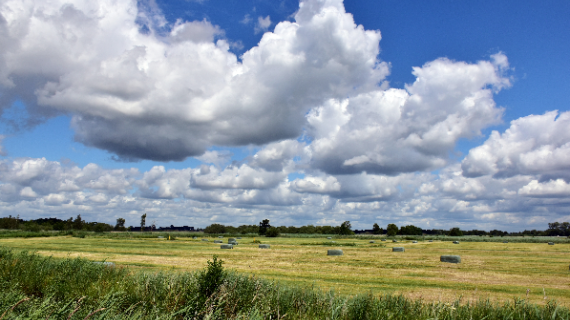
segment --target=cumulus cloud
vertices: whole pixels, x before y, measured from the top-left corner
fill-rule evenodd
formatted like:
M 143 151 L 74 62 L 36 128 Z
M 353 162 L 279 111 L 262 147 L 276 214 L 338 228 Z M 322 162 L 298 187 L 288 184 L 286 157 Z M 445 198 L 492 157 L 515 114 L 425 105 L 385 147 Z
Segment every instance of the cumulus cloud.
M 570 156 L 570 112 L 559 113 L 554 110 L 541 115 L 532 115 L 517 119 L 512 121 L 510 127 L 502 134 L 496 131 L 492 132 L 488 140 L 482 145 L 472 149 L 462 163 L 463 175 L 470 177 L 476 177 L 486 175 L 493 175 L 498 178 L 519 175 L 538 175 L 540 180 L 546 180 L 562 178 L 569 182 Z
M 268 31 L 268 30 L 272 23 L 269 15 L 264 18 L 260 16 L 259 15 L 258 20 L 255 26 L 255 33 L 265 32 Z
M 499 122 L 502 114 L 502 109 L 497 107 L 493 99 L 493 92 L 509 85 L 509 80 L 501 75 L 507 67 L 507 58 L 502 54 L 495 54 L 490 61 L 481 61 L 475 64 L 452 61 L 442 58 L 412 69 L 417 81 L 403 89 L 374 90 L 343 100 L 331 99 L 325 104 L 312 110 L 307 117 L 315 139 L 311 145 L 314 166 L 326 172 L 334 174 L 350 174 L 364 172 L 394 175 L 403 172 L 423 171 L 442 167 L 447 163 L 448 155 L 460 138 L 467 138 L 480 135 L 483 128 Z
M 31 113 L 65 112 L 73 115 L 72 126 L 79 142 L 112 152 L 125 159 L 178 160 L 201 155 L 212 145 L 230 146 L 268 143 L 298 136 L 304 127 L 306 111 L 328 99 L 343 97 L 352 92 L 371 90 L 388 74 L 387 64 L 378 61 L 380 32 L 366 30 L 355 24 L 351 15 L 346 13 L 341 0 L 331 1 L 308 0 L 301 3 L 295 22 L 282 22 L 276 25 L 274 31 L 265 33 L 258 45 L 244 53 L 240 62 L 229 50 L 229 43 L 223 37 L 222 30 L 207 21 L 179 22 L 169 27 L 152 1 L 138 7 L 135 0 L 122 2 L 77 0 L 72 5 L 63 0 L 50 2 L 10 0 L 0 4 L 0 44 L 0 88 L 4 109 L 17 97 L 22 98 Z M 265 18 L 260 26 L 268 27 L 269 19 Z

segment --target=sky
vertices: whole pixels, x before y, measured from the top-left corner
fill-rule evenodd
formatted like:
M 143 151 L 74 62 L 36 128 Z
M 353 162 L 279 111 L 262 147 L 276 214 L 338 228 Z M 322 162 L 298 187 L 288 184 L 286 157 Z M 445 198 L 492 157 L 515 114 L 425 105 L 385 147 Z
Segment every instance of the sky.
M 349 220 L 355 229 L 371 229 L 373 224 L 414 225 L 425 229 L 450 228 L 517 231 L 547 228 L 549 222 L 570 220 L 570 115 L 568 97 L 570 90 L 570 1 L 498 1 L 292 0 L 120 0 L 52 0 L 0 0 L 0 215 L 31 219 L 53 217 L 64 219 L 80 214 L 84 220 L 114 224 L 119 217 L 126 219 L 126 225 L 140 225 L 140 216 L 146 212 L 148 224 L 204 227 L 213 223 L 238 226 L 270 219 L 272 226 L 337 225 Z

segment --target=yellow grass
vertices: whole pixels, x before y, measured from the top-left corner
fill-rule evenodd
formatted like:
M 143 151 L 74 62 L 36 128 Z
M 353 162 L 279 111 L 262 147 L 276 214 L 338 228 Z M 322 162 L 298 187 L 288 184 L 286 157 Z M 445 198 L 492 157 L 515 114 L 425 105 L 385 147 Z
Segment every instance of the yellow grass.
M 462 297 L 463 301 L 471 301 L 483 298 L 500 301 L 517 297 L 527 299 L 535 303 L 543 303 L 548 299 L 555 299 L 564 306 L 570 306 L 570 244 L 558 244 L 551 246 L 545 244 L 521 243 L 463 242 L 459 244 L 438 241 L 413 244 L 409 241 L 395 243 L 378 241 L 374 244 L 358 239 L 334 240 L 339 244 L 354 242 L 355 246 L 340 247 L 344 252 L 344 256 L 327 256 L 327 250 L 340 248 L 318 245 L 329 240 L 325 238 L 258 238 L 264 243 L 271 244 L 271 249 L 259 249 L 257 244 L 252 244 L 252 238 L 245 238 L 232 250 L 221 250 L 219 244 L 190 239 L 170 241 L 163 239 L 126 240 L 122 239 L 51 237 L 53 238 L 1 239 L 0 245 L 19 249 L 32 250 L 42 254 L 56 257 L 79 256 L 94 260 L 105 260 L 124 265 L 155 270 L 185 270 L 192 271 L 205 268 L 206 262 L 215 254 L 225 261 L 225 267 L 241 273 L 247 273 L 282 282 L 313 286 L 327 291 L 331 288 L 338 292 L 347 294 L 368 293 L 400 293 L 406 296 L 431 301 L 449 301 Z M 449 254 L 461 255 L 462 264 L 441 263 L 438 257 Z M 392 246 L 405 246 L 405 252 L 392 252 Z

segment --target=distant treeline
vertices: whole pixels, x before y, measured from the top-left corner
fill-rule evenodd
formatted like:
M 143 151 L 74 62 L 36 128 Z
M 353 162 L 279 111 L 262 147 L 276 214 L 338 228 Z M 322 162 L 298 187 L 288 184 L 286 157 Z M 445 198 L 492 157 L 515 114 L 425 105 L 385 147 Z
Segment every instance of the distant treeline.
M 275 227 L 270 225 L 268 220 L 264 220 L 258 225 L 225 226 L 221 224 L 212 224 L 203 229 L 195 229 L 209 234 L 248 234 L 255 233 L 264 235 L 268 231 L 275 235 L 284 233 L 291 234 L 336 234 L 340 235 L 359 234 L 385 234 L 389 236 L 402 235 L 437 235 L 460 236 L 467 235 L 474 236 L 570 236 L 570 222 L 557 222 L 549 223 L 547 230 L 525 230 L 521 232 L 511 232 L 496 230 L 487 231 L 474 229 L 470 230 L 462 230 L 456 227 L 448 230 L 440 229 L 425 229 L 412 225 L 398 227 L 394 224 L 389 224 L 385 230 L 375 223 L 371 229 L 363 230 L 352 230 L 350 221 L 345 221 L 339 226 L 318 226 L 310 225 L 298 227 L 292 226 L 283 226 Z M 0 229 L 18 229 L 26 231 L 77 230 L 101 232 L 110 231 L 140 231 L 141 227 L 133 227 L 125 228 L 125 219 L 119 217 L 115 226 L 99 222 L 85 222 L 79 214 L 75 219 L 71 217 L 66 220 L 55 218 L 42 218 L 27 221 L 13 216 L 0 218 Z M 145 226 L 143 221 L 142 231 L 194 231 L 193 227 L 176 227 L 156 228 L 152 226 Z

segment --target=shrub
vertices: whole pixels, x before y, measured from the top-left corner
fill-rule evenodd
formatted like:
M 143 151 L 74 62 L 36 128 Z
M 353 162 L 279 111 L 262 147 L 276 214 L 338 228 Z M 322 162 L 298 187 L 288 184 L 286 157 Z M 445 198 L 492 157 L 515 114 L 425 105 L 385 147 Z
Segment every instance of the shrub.
M 265 235 L 267 237 L 278 237 L 280 234 L 278 229 L 274 227 L 271 227 L 266 230 Z
M 207 267 L 198 276 L 198 282 L 200 290 L 200 293 L 206 297 L 210 297 L 214 293 L 215 293 L 223 282 L 226 275 L 223 266 L 224 261 L 220 259 L 214 254 L 212 261 L 208 260 L 207 263 Z

